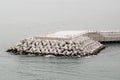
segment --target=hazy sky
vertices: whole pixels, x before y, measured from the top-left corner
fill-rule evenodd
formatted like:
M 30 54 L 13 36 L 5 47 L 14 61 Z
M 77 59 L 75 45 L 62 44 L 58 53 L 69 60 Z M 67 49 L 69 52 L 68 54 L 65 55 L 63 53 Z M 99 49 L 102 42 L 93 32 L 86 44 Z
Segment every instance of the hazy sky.
M 7 28 L 8 32 L 10 30 L 14 30 L 18 29 L 23 30 L 21 29 L 26 28 L 33 29 L 34 26 L 38 31 L 38 29 L 42 31 L 43 30 L 47 30 L 45 31 L 51 30 L 49 31 L 60 30 L 72 30 L 91 29 L 95 29 L 99 30 L 100 28 L 101 30 L 108 29 L 120 29 L 120 0 L 0 0 L 0 29 L 3 31 L 2 29 L 6 30 Z

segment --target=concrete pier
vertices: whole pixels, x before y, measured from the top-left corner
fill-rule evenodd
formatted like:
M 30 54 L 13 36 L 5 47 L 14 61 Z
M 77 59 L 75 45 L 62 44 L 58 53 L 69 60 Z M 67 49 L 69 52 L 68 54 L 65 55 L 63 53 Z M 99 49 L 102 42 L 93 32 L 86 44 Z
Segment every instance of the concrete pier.
M 101 42 L 119 42 L 120 40 L 120 31 L 104 31 L 98 32 L 94 31 L 96 32 L 87 32 L 86 34 L 82 34 L 89 37 L 93 39 L 94 40 Z
M 48 57 L 61 56 L 65 56 L 78 57 L 82 57 L 86 56 L 95 55 L 99 53 L 105 46 L 99 42 L 120 41 L 120 32 L 104 31 L 99 32 L 93 31 L 59 31 L 61 32 L 57 32 L 44 35 L 40 36 L 37 36 L 29 38 L 22 40 L 15 45 L 8 49 L 7 52 L 11 52 L 15 54 L 22 55 L 30 55 L 28 54 L 44 56 Z

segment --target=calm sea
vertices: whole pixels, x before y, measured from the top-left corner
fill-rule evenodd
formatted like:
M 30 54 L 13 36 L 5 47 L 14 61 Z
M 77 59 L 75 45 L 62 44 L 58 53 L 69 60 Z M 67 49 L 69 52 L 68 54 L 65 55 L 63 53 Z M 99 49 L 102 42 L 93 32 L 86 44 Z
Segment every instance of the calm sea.
M 33 57 L 16 55 L 12 55 L 4 51 L 8 48 L 13 45 L 20 40 L 29 37 L 41 34 L 58 31 L 65 30 L 116 30 L 120 30 L 120 1 L 118 0 L 0 0 L 0 80 L 120 80 L 120 43 L 114 43 L 104 44 L 108 47 L 106 49 L 100 52 L 97 56 L 93 56 L 84 58 L 57 58 Z

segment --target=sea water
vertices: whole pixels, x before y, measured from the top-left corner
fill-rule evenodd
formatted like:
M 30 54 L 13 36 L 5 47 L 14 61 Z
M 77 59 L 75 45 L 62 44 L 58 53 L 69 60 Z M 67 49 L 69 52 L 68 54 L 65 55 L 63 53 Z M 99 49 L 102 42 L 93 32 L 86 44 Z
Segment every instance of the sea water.
M 102 30 L 120 30 L 120 4 L 119 6 L 120 1 L 116 0 L 62 0 L 11 0 L 0 0 L 0 80 L 120 80 L 120 43 L 109 43 L 105 44 L 107 48 L 103 50 L 98 54 L 99 55 L 82 58 L 61 58 L 59 57 L 49 58 L 37 56 L 31 56 L 15 55 L 5 52 L 7 48 L 8 48 L 21 40 L 25 38 L 38 35 L 57 31 L 70 30 L 94 30 L 98 31 Z

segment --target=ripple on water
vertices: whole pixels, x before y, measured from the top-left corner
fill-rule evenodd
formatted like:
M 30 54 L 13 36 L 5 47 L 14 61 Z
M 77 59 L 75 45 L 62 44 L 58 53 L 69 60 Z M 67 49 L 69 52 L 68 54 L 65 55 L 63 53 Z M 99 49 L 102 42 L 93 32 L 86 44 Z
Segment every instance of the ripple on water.
M 119 70 L 120 65 L 120 61 L 119 63 L 120 58 L 119 49 L 120 45 L 114 45 L 106 44 L 109 45 L 109 46 L 99 54 L 97 56 L 93 56 L 86 58 L 78 58 L 56 57 L 52 58 L 38 57 L 33 56 L 33 57 L 28 56 L 12 55 L 7 55 L 9 54 L 4 52 L 5 55 L 1 55 L 0 58 L 1 62 L 0 63 L 1 66 L 0 67 L 1 72 L 0 73 L 0 79 L 3 80 L 8 80 L 6 79 L 15 80 L 52 80 L 81 80 L 79 79 L 86 80 L 119 80 L 120 78 L 119 76 L 120 72 L 120 68 Z M 6 77 L 3 76 L 6 75 Z

